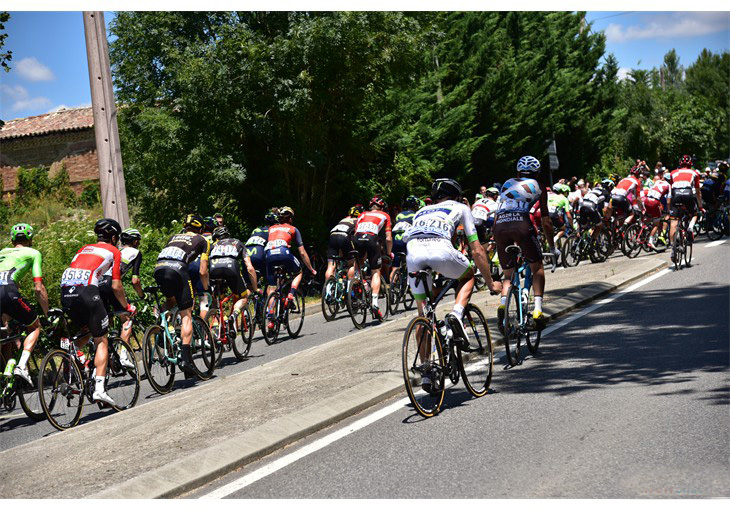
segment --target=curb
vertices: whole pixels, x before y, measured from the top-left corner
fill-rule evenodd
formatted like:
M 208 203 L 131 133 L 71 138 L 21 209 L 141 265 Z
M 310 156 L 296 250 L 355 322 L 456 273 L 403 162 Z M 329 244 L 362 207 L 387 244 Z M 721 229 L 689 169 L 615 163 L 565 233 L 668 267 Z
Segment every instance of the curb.
M 389 373 L 348 389 L 296 412 L 237 435 L 205 449 L 126 481 L 121 484 L 86 497 L 91 499 L 130 498 L 172 498 L 196 489 L 221 476 L 255 461 L 305 437 L 319 431 L 380 403 L 403 391 L 402 374 Z M 668 266 L 667 262 L 663 261 L 620 282 L 608 285 L 594 293 L 573 299 L 568 297 L 558 298 L 551 307 L 560 307 L 559 311 L 549 314 L 549 322 L 621 288 L 629 285 Z

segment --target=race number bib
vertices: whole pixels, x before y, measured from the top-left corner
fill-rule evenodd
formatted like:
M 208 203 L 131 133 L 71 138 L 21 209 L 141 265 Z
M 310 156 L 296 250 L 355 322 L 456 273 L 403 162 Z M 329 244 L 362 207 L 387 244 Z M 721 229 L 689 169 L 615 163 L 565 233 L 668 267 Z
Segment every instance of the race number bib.
M 425 216 L 415 220 L 413 225 L 414 229 L 424 233 L 446 238 L 450 238 L 453 230 L 453 224 L 447 218 L 436 216 Z
M 253 246 L 251 245 L 259 246 L 263 246 L 266 244 L 266 240 L 261 237 L 257 236 L 251 236 L 246 243 L 246 246 Z
M 662 196 L 660 192 L 656 190 L 653 189 L 648 192 L 647 197 L 650 198 L 657 200 L 661 200 Z
M 11 282 L 10 271 L 6 270 L 4 271 L 0 271 L 0 285 L 6 285 L 10 283 Z
M 63 286 L 85 285 L 89 282 L 92 272 L 92 271 L 87 269 L 67 268 L 62 275 L 61 284 Z
M 391 231 L 395 232 L 404 232 L 412 225 L 408 222 L 404 221 L 401 221 L 397 223 L 396 224 Z
M 378 225 L 372 222 L 362 222 L 357 225 L 357 233 L 366 233 L 377 234 L 379 230 Z
M 229 257 L 236 258 L 238 255 L 238 251 L 235 246 L 231 245 L 216 245 L 211 253 L 211 258 L 220 257 Z
M 185 256 L 185 251 L 178 247 L 170 246 L 163 249 L 158 256 L 158 260 L 164 259 L 167 260 L 172 260 L 183 261 Z
M 488 217 L 488 212 L 485 208 L 481 207 L 478 207 L 472 210 L 472 214 L 475 219 L 482 220 L 486 220 Z
M 277 240 L 270 241 L 267 243 L 265 248 L 267 251 L 270 250 L 277 249 L 275 248 L 287 247 L 287 242 L 283 239 L 275 239 Z

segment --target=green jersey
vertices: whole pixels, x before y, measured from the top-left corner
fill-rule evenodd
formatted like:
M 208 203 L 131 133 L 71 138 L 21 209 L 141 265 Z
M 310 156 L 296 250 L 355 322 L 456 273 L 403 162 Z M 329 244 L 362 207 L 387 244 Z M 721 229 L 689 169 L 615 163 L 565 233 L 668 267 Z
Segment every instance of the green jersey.
M 548 209 L 550 214 L 556 213 L 561 209 L 564 211 L 569 211 L 571 208 L 568 198 L 561 194 L 548 194 Z
M 41 270 L 42 258 L 39 251 L 29 247 L 20 247 L 18 248 L 6 248 L 0 251 L 0 285 L 6 285 L 10 283 L 17 283 L 32 267 L 32 273 L 35 281 L 42 279 L 42 268 Z

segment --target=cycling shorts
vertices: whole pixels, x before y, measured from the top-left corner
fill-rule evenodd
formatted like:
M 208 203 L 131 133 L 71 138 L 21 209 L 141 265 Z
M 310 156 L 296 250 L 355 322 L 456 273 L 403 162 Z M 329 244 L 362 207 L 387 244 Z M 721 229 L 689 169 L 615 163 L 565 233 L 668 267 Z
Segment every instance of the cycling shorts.
M 38 317 L 36 311 L 27 304 L 23 299 L 15 283 L 9 283 L 4 285 L 0 285 L 0 316 L 6 314 L 18 322 L 23 326 L 29 326 L 35 322 Z
M 101 296 L 105 307 L 109 313 L 124 313 L 126 310 L 117 299 L 113 291 L 111 283 L 112 281 L 112 276 L 103 276 L 99 283 L 99 293 Z
M 597 209 L 595 205 L 589 202 L 584 202 L 581 206 L 579 210 L 579 224 L 584 228 L 589 228 L 597 225 L 602 221 L 601 215 Z
M 716 195 L 714 194 L 712 189 L 704 188 L 704 186 L 701 190 L 701 194 L 703 202 L 703 205 L 706 204 L 710 206 L 714 206 L 716 202 Z
M 299 260 L 290 252 L 288 248 L 282 247 L 268 251 L 266 255 L 266 273 L 268 285 L 276 286 L 277 280 L 276 282 L 275 266 L 282 266 L 286 275 L 298 275 L 301 271 L 301 266 Z
M 354 250 L 352 239 L 350 236 L 334 234 L 329 236 L 327 252 L 327 256 L 328 260 L 332 260 L 336 257 L 341 257 L 346 260 L 349 259 L 349 253 Z
M 166 298 L 174 297 L 180 310 L 186 310 L 192 308 L 194 303 L 193 294 L 193 288 L 189 278 L 188 267 L 181 262 L 173 261 L 159 261 L 154 271 L 154 277 L 159 286 L 162 293 Z
M 687 190 L 673 190 L 673 195 L 671 199 L 671 203 L 670 214 L 672 218 L 679 218 L 681 215 L 681 210 L 686 209 L 690 216 L 694 216 L 697 212 L 696 199 L 689 189 Z
M 257 246 L 246 246 L 247 253 L 254 268 L 256 272 L 259 277 L 265 276 L 266 272 L 266 262 L 265 251 L 263 246 Z
M 486 244 L 489 240 L 491 233 L 491 229 L 494 223 L 494 216 L 489 216 L 486 220 L 478 219 L 474 218 L 474 223 L 477 233 L 480 244 Z
M 495 220 L 495 225 L 493 231 L 497 247 L 498 256 L 502 269 L 510 269 L 516 267 L 516 257 L 512 255 L 507 254 L 506 249 L 509 245 L 516 244 L 520 247 L 524 258 L 529 263 L 534 263 L 542 261 L 542 251 L 538 241 L 536 231 L 527 213 L 514 213 L 509 212 L 500 214 Z
M 407 253 L 407 244 L 402 240 L 393 240 L 393 255 L 394 253 L 393 266 L 398 267 L 401 262 L 402 255 Z
M 370 234 L 360 234 L 355 237 L 354 245 L 360 256 L 367 256 L 369 266 L 371 270 L 376 270 L 382 268 L 382 253 L 380 244 L 377 236 Z
M 622 214 L 620 215 L 626 216 L 630 215 L 632 210 L 631 204 L 626 196 L 620 195 L 612 195 L 611 199 L 611 203 L 614 210 Z
M 65 286 L 61 288 L 61 303 L 64 311 L 71 320 L 73 324 L 80 328 L 87 326 L 92 336 L 96 338 L 102 337 L 108 333 L 109 321 L 109 317 L 98 288 L 92 285 L 90 286 Z
M 659 218 L 662 214 L 662 205 L 660 201 L 652 198 L 647 198 L 644 202 L 645 209 L 648 216 L 653 219 Z
M 201 296 L 204 292 L 204 290 L 200 274 L 200 258 L 191 262 L 188 266 L 188 276 L 194 290 L 194 295 Z
M 211 267 L 210 276 L 211 280 L 220 280 L 224 281 L 232 293 L 240 296 L 246 292 L 247 286 L 245 281 L 241 273 L 241 269 L 237 260 L 229 258 L 214 259 Z
M 464 276 L 472 266 L 471 262 L 447 240 L 442 238 L 418 238 L 410 240 L 407 244 L 407 251 L 406 260 L 409 273 L 425 269 L 431 269 L 450 279 L 458 279 Z M 425 300 L 427 291 L 422 285 L 416 285 L 416 279 L 409 275 L 409 284 L 414 297 L 419 300 Z M 430 275 L 427 282 L 428 290 L 432 285 L 432 279 Z
M 562 229 L 565 225 L 565 222 L 563 218 L 563 213 L 561 212 L 553 212 L 555 213 L 550 213 L 549 216 L 556 230 Z

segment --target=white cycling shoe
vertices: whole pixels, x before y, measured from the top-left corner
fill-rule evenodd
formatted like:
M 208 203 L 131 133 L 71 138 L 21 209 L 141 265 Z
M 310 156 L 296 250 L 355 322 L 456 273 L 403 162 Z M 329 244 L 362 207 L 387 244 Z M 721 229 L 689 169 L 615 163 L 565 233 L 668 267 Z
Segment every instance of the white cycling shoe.
M 33 384 L 27 368 L 22 368 L 18 366 L 16 366 L 13 372 L 14 375 L 22 378 L 26 381 L 32 386 Z
M 112 406 L 116 405 L 114 401 L 105 391 L 94 391 L 92 398 L 95 402 L 102 402 Z

